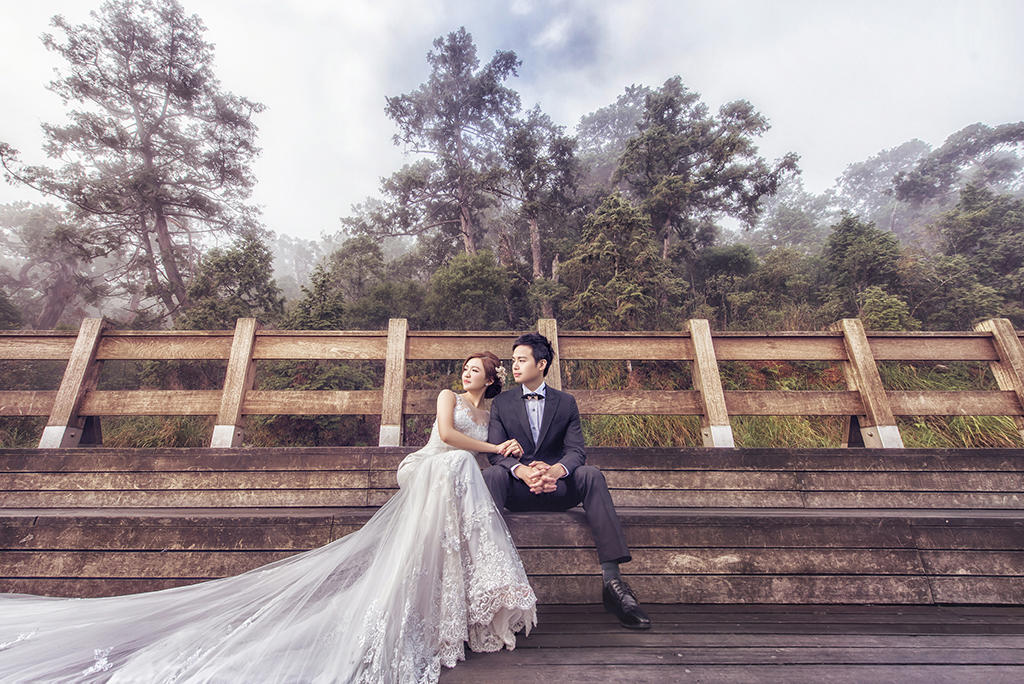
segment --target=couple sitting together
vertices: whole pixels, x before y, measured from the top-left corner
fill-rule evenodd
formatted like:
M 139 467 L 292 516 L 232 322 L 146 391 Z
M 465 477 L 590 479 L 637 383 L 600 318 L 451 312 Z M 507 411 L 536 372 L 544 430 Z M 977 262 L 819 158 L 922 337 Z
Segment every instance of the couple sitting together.
M 470 355 L 462 369 L 463 394 L 444 389 L 437 398 L 437 417 L 427 444 L 401 461 L 397 473 L 400 490 L 357 531 L 328 544 L 231 577 L 147 593 L 92 599 L 71 599 L 15 594 L 0 594 L 0 681 L 160 682 L 436 682 L 442 666 L 452 667 L 465 657 L 465 643 L 475 652 L 515 648 L 516 632 L 536 625 L 536 599 L 500 511 L 563 511 L 582 504 L 593 533 L 604 581 L 603 604 L 627 628 L 646 629 L 652 624 L 618 570 L 631 557 L 603 475 L 586 461 L 578 409 L 571 395 L 546 386 L 544 378 L 554 359 L 551 344 L 540 334 L 521 335 L 513 345 L 512 373 L 519 386 L 503 392 L 498 358 L 490 351 Z M 481 472 L 474 454 L 487 453 L 491 465 Z

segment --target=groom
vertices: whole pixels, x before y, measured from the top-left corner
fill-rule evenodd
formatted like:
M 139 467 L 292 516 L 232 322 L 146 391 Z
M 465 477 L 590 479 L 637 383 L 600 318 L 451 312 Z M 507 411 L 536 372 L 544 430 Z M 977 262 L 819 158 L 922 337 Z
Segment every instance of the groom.
M 519 336 L 513 346 L 512 370 L 514 378 L 521 386 L 499 394 L 492 402 L 488 441 L 495 444 L 514 439 L 522 446 L 516 455 L 489 454 L 490 466 L 482 473 L 499 510 L 505 507 L 512 511 L 565 511 L 582 503 L 595 540 L 604 582 L 603 600 L 606 610 L 615 614 L 624 628 L 649 629 L 651 623 L 629 586 L 620 576 L 619 563 L 631 561 L 631 557 L 603 475 L 596 467 L 587 465 L 577 404 L 571 395 L 546 386 L 544 379 L 553 361 L 553 351 L 548 339 L 536 332 Z

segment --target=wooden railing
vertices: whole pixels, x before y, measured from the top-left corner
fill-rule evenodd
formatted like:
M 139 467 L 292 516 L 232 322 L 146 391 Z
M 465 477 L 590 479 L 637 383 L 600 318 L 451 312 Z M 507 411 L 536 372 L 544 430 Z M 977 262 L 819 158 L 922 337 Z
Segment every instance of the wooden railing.
M 380 415 L 381 446 L 402 445 L 403 416 L 433 413 L 436 390 L 406 389 L 406 362 L 412 360 L 460 360 L 478 350 L 491 350 L 505 357 L 516 332 L 410 331 L 405 319 L 391 319 L 387 331 L 318 331 L 262 330 L 254 319 L 239 319 L 234 331 L 127 331 L 108 329 L 102 319 L 85 319 L 78 334 L 55 331 L 7 331 L 0 333 L 0 360 L 63 360 L 68 362 L 58 390 L 0 390 L 0 416 L 48 416 L 39 448 L 71 447 L 89 443 L 89 422 L 104 416 L 163 415 L 215 415 L 211 447 L 239 446 L 245 415 Z M 546 381 L 556 388 L 562 387 L 561 360 L 658 360 L 691 362 L 693 387 L 673 390 L 572 390 L 583 414 L 700 416 L 704 446 L 733 447 L 731 415 L 778 416 L 843 416 L 849 419 L 844 445 L 861 442 L 868 447 L 903 448 L 895 416 L 1012 415 L 1024 437 L 1024 348 L 1019 334 L 1006 319 L 990 319 L 978 324 L 973 332 L 866 332 L 858 319 L 843 319 L 824 332 L 712 332 L 706 319 L 689 320 L 683 332 L 599 332 L 559 331 L 555 319 L 540 319 L 538 329 L 555 345 L 556 359 Z M 376 390 L 254 390 L 254 364 L 270 360 L 375 360 L 384 362 L 383 388 Z M 97 390 L 100 367 L 107 360 L 227 360 L 223 390 Z M 842 365 L 847 389 L 839 391 L 724 390 L 719 373 L 719 361 L 831 361 Z M 989 362 L 999 391 L 894 391 L 883 388 L 877 361 Z

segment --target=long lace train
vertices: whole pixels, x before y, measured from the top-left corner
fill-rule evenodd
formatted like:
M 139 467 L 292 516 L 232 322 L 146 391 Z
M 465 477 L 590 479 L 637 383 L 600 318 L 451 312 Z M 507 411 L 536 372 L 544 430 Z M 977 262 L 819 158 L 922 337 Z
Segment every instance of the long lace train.
M 472 453 L 453 449 L 438 439 L 436 425 L 428 445 L 404 459 L 397 472 L 401 489 L 360 530 L 324 546 L 236 576 L 149 593 L 93 599 L 70 599 L 12 594 L 0 595 L 0 681 L 95 682 L 436 682 L 442 665 L 451 667 L 464 657 L 464 642 L 475 652 L 515 647 L 515 632 L 536 625 L 535 598 L 504 522 L 493 503 Z M 468 434 L 485 434 L 461 399 L 456 406 L 456 428 Z

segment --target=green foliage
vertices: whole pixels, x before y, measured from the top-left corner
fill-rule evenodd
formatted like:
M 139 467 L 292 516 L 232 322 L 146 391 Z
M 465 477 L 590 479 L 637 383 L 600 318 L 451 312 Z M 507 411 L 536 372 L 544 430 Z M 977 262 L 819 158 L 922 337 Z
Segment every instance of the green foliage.
M 656 329 L 674 319 L 679 310 L 680 298 L 686 286 L 684 281 L 673 274 L 669 264 L 662 259 L 646 216 L 628 200 L 616 193 L 607 197 L 603 203 L 585 222 L 582 238 L 562 268 L 562 282 L 568 289 L 568 296 L 562 307 L 563 324 L 569 328 L 600 330 Z
M 894 179 L 895 194 L 898 199 L 917 204 L 945 195 L 951 195 L 963 184 L 985 185 L 1019 181 L 1024 164 L 1015 152 L 1024 144 L 1024 121 L 990 127 L 980 123 L 972 124 L 949 136 L 942 146 L 922 158 L 912 170 L 898 173 Z
M 506 317 L 506 296 L 509 291 L 509 275 L 506 269 L 499 265 L 490 251 L 482 251 L 473 255 L 459 254 L 448 265 L 437 271 L 431 279 L 425 304 L 430 316 L 430 323 L 437 328 L 478 330 L 507 329 L 512 326 Z
M 913 330 L 920 328 L 920 323 L 909 314 L 909 306 L 898 296 L 890 293 L 882 286 L 872 285 L 856 295 L 859 308 L 858 315 L 867 330 Z
M 43 124 L 47 155 L 64 161 L 60 168 L 21 165 L 14 149 L 0 143 L 0 160 L 12 178 L 65 201 L 95 225 L 95 242 L 123 262 L 122 269 L 148 285 L 128 293 L 155 297 L 172 318 L 186 305 L 189 270 L 204 232 L 241 235 L 259 229 L 255 210 L 245 202 L 255 181 L 248 166 L 256 154 L 254 116 L 263 106 L 223 90 L 213 72 L 213 45 L 202 39 L 205 28 L 199 16 L 187 14 L 176 0 L 110 0 L 91 14 L 91 23 L 74 26 L 58 15 L 52 22 L 61 35 L 44 35 L 43 43 L 64 61 L 50 87 L 70 107 L 68 125 Z M 138 285 L 129 278 L 119 284 Z
M 740 100 L 723 105 L 716 116 L 710 114 L 697 93 L 688 90 L 677 75 L 646 97 L 644 114 L 638 125 L 639 133 L 628 141 L 615 177 L 623 182 L 642 203 L 643 210 L 650 218 L 653 228 L 665 242 L 673 235 L 693 250 L 709 242 L 714 232 L 707 229 L 718 216 L 728 215 L 753 226 L 760 212 L 759 199 L 775 193 L 781 180 L 787 175 L 796 172 L 797 155 L 790 153 L 771 167 L 758 155 L 754 139 L 769 129 L 768 121 L 749 102 Z
M 52 329 L 63 323 L 77 323 L 88 309 L 107 297 L 112 289 L 108 280 L 118 275 L 116 265 L 104 257 L 105 249 L 98 244 L 96 232 L 88 221 L 78 222 L 69 213 L 49 204 L 14 203 L 0 207 L 0 284 L 12 294 L 13 303 L 21 310 L 20 318 L 30 327 L 36 329 Z
M 513 51 L 498 51 L 488 64 L 481 66 L 472 36 L 463 28 L 435 40 L 426 58 L 432 69 L 429 78 L 414 91 L 387 99 L 386 113 L 399 127 L 394 142 L 427 157 L 401 169 L 382 183 L 383 201 L 369 203 L 349 224 L 359 231 L 374 235 L 419 235 L 439 232 L 451 240 L 460 239 L 466 252 L 472 254 L 479 248 L 483 233 L 479 214 L 495 202 L 497 189 L 504 171 L 499 163 L 499 144 L 504 128 L 519 107 L 519 95 L 501 83 L 515 75 L 520 62 Z
M 269 249 L 258 237 L 249 236 L 228 249 L 213 249 L 204 257 L 188 289 L 189 306 L 176 324 L 181 329 L 232 329 L 239 317 L 254 317 L 266 324 L 275 325 L 284 314 L 283 299 L 272 277 L 272 256 Z
M 969 330 L 979 320 L 1003 314 L 1004 301 L 995 288 L 979 282 L 977 271 L 965 256 L 924 255 L 916 253 L 905 254 L 900 262 L 901 294 L 910 307 L 910 314 L 923 322 L 925 328 L 936 330 Z
M 6 293 L 0 288 L 0 329 L 16 329 L 20 327 L 22 323 L 22 318 L 20 313 L 10 300 Z
M 830 278 L 830 289 L 840 314 L 849 315 L 857 311 L 856 296 L 872 285 L 894 288 L 898 287 L 900 249 L 897 239 L 890 233 L 878 229 L 851 216 L 844 216 L 842 220 L 834 226 L 825 246 L 824 263 Z
M 1024 312 L 1024 200 L 1006 195 L 996 195 L 990 191 L 973 185 L 969 185 L 962 190 L 960 200 L 954 209 L 940 219 L 939 224 L 946 254 L 963 256 L 980 282 L 991 286 L 1016 307 L 1015 315 L 1020 321 Z

